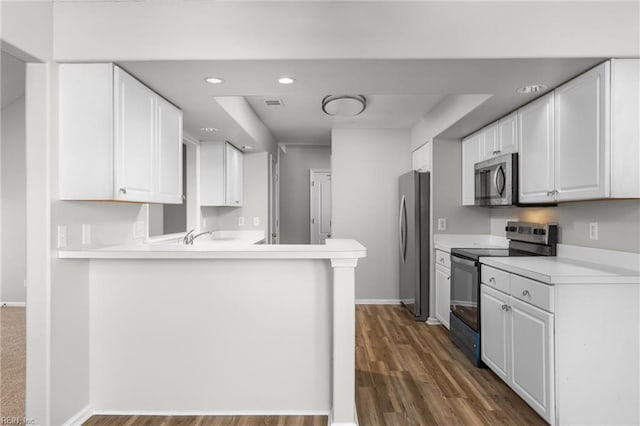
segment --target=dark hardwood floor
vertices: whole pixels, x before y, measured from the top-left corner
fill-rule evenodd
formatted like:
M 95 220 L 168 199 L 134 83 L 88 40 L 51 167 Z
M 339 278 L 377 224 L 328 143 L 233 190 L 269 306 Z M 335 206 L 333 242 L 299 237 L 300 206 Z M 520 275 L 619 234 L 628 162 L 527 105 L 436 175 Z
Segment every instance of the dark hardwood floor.
M 356 394 L 359 422 L 361 426 L 449 425 L 545 425 L 544 421 L 510 389 L 489 370 L 475 368 L 449 340 L 446 329 L 440 326 L 430 326 L 413 321 L 402 307 L 385 305 L 358 305 L 356 309 Z M 213 426 L 322 426 L 327 424 L 326 416 L 232 416 L 168 417 L 146 416 L 94 416 L 83 425 L 94 426 L 192 425 Z

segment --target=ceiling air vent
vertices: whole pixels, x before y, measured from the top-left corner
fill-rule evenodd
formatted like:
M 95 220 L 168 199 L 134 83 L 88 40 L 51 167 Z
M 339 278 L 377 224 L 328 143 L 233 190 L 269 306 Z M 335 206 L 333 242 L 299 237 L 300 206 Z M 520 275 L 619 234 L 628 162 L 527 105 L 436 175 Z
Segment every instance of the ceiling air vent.
M 281 100 L 275 99 L 268 99 L 264 101 L 267 107 L 280 107 L 283 105 Z

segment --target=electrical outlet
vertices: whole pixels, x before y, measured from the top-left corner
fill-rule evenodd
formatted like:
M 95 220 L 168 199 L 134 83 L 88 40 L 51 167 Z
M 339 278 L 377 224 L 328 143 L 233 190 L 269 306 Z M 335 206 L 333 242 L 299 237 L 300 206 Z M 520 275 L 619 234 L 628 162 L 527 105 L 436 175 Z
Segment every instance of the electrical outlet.
M 446 218 L 438 218 L 438 222 L 437 228 L 438 226 L 438 231 L 445 231 L 446 229 Z
M 57 248 L 63 248 L 67 246 L 67 227 L 63 225 L 61 225 L 57 227 Z
M 82 224 L 82 243 L 83 245 L 87 245 L 91 244 L 91 225 L 89 224 Z
M 238 226 L 244 226 L 245 224 L 245 220 L 244 216 L 239 216 L 238 219 Z
M 141 221 L 138 221 L 133 224 L 133 238 L 135 239 L 144 238 L 145 236 L 145 222 Z
M 253 217 L 253 225 L 255 226 L 259 226 L 260 224 L 260 218 L 258 217 Z
M 589 225 L 589 238 L 592 240 L 598 240 L 598 222 L 590 222 Z

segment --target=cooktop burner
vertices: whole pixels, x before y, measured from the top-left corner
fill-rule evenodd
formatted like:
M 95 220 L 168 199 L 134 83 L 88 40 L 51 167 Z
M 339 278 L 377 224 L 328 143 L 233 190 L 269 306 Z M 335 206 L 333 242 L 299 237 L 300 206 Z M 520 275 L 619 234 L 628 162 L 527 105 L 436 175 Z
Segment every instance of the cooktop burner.
M 524 256 L 536 256 L 536 253 L 527 252 L 523 251 L 505 248 L 506 249 L 478 248 L 453 248 L 450 253 L 452 254 L 472 259 L 477 260 L 481 257 L 501 257 Z

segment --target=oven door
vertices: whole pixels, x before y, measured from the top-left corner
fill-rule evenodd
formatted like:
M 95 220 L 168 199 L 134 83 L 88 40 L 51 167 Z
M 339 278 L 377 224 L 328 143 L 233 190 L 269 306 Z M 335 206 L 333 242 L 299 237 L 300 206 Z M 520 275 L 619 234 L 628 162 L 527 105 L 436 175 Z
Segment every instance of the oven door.
M 475 164 L 475 204 L 481 206 L 500 206 L 511 205 L 514 201 L 514 154 L 508 154 Z
M 451 297 L 450 306 L 452 314 L 460 319 L 474 330 L 479 332 L 479 284 L 480 272 L 479 263 L 473 260 L 451 255 Z

